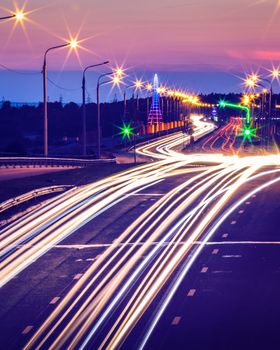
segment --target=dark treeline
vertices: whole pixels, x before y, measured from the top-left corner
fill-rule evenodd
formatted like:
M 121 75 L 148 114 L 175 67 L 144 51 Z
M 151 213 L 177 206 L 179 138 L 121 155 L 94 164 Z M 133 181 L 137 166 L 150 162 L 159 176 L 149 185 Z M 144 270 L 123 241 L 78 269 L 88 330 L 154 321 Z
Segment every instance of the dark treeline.
M 44 123 L 43 106 L 41 102 L 37 107 L 25 105 L 20 107 L 14 107 L 7 101 L 2 104 L 0 111 L 0 155 L 38 155 L 43 153 L 43 127 Z M 71 144 L 74 148 L 69 152 L 72 154 L 81 154 L 82 126 L 82 107 L 72 102 L 65 104 L 58 102 L 48 102 L 49 138 L 50 154 L 57 154 L 57 150 L 62 149 L 67 153 L 67 148 Z M 119 128 L 124 122 L 133 122 L 134 126 L 139 126 L 147 123 L 147 99 L 139 99 L 139 110 L 135 109 L 137 105 L 136 100 L 131 98 L 127 103 L 127 114 L 125 120 L 123 114 L 123 101 L 107 103 L 101 103 L 101 121 L 103 138 L 118 138 Z M 94 151 L 96 139 L 97 119 L 97 107 L 95 103 L 86 104 L 87 126 L 87 136 L 90 152 L 94 156 Z M 208 103 L 216 103 L 222 99 L 236 103 L 240 102 L 241 94 L 209 94 L 200 96 L 202 101 Z M 225 109 L 222 113 L 225 117 L 236 113 Z M 280 99 L 280 95 L 274 95 L 274 104 Z M 151 104 L 151 100 L 149 100 L 149 105 Z M 166 119 L 165 112 L 163 114 Z
M 7 101 L 2 104 L 0 111 L 0 155 L 28 155 L 42 154 L 44 115 L 42 102 L 37 107 L 33 106 L 24 105 L 20 107 L 14 107 Z M 59 147 L 74 144 L 76 145 L 74 153 L 79 154 L 80 152 L 82 135 L 82 106 L 72 102 L 65 104 L 58 102 L 49 102 L 48 108 L 49 146 L 55 148 L 50 153 L 54 154 Z M 123 101 L 118 102 L 106 103 L 101 103 L 101 118 L 102 134 L 104 138 L 113 137 L 117 137 L 120 131 L 119 127 L 121 127 L 125 121 L 123 117 Z M 86 105 L 87 129 L 87 138 L 89 144 L 94 144 L 96 139 L 97 119 L 97 106 L 94 102 Z M 139 102 L 139 112 L 136 113 L 136 103 L 132 100 L 127 101 L 127 121 L 134 120 L 139 125 L 145 123 L 147 111 L 146 100 L 142 98 Z

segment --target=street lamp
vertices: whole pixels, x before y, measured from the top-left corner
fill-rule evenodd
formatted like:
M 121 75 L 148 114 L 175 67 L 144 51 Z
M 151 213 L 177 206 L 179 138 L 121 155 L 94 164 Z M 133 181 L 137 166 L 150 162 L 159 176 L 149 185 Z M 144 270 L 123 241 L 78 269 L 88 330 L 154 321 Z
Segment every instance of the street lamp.
M 138 90 L 142 88 L 143 86 L 143 82 L 140 80 L 136 80 L 135 83 L 135 90 L 137 91 L 136 100 L 136 109 L 138 113 L 139 110 L 139 99 Z
M 120 67 L 118 69 L 112 72 L 110 72 L 102 74 L 98 77 L 96 90 L 97 98 L 97 159 L 101 159 L 101 134 L 100 115 L 100 87 L 105 84 L 112 82 L 114 85 L 118 85 L 121 81 L 121 79 L 123 75 L 123 71 Z M 103 77 L 104 79 L 106 77 L 111 77 L 111 80 L 102 81 Z
M 86 82 L 85 77 L 86 71 L 90 69 L 98 66 L 105 65 L 109 63 L 109 61 L 104 61 L 104 62 L 97 64 L 87 66 L 83 71 L 82 86 L 82 101 L 83 119 L 83 133 L 82 131 L 83 139 L 83 156 L 86 156 L 87 154 L 87 150 L 86 133 L 87 135 L 86 128 L 86 104 L 85 100 Z
M 134 83 L 126 86 L 125 87 L 123 93 L 124 102 L 123 109 L 123 116 L 125 120 L 126 118 L 126 110 L 127 104 L 126 97 L 126 93 L 128 89 L 133 88 L 136 90 L 141 89 L 143 87 L 143 83 L 142 81 L 137 79 L 137 80 L 133 82 Z M 137 96 L 137 104 L 136 108 L 138 112 L 139 109 L 139 106 L 138 93 Z
M 146 98 L 147 102 L 147 117 L 149 114 L 149 103 L 150 95 L 153 89 L 153 85 L 150 83 L 149 82 L 146 86 L 147 94 L 147 100 Z
M 265 88 L 265 86 L 259 82 L 261 81 L 261 80 L 268 83 L 270 88 L 269 89 L 270 93 L 269 100 L 269 104 L 268 113 L 269 117 L 271 117 L 272 103 L 273 90 L 272 87 L 272 81 L 268 79 L 258 76 L 260 75 L 255 74 L 251 74 L 251 75 L 247 77 L 245 81 L 245 85 L 251 89 L 253 89 L 258 86 Z M 274 69 L 272 72 L 273 77 L 276 78 L 279 76 L 280 76 L 280 72 L 278 69 Z
M 70 42 L 60 45 L 52 47 L 47 49 L 44 54 L 43 73 L 43 87 L 44 107 L 44 156 L 48 158 L 48 115 L 47 96 L 47 55 L 50 51 L 55 50 L 66 47 L 68 47 L 68 46 L 73 49 L 77 48 L 78 44 L 79 43 L 75 40 L 71 40 Z
M 15 13 L 14 14 L 2 17 L 0 17 L 0 20 L 15 19 L 17 21 L 21 21 L 23 20 L 25 16 L 24 12 L 20 11 L 19 11 Z

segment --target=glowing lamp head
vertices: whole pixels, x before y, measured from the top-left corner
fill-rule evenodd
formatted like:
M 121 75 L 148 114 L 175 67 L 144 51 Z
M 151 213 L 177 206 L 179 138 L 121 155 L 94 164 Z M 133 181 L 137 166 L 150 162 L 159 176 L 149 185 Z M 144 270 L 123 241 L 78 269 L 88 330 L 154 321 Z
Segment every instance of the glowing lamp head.
M 258 75 L 254 73 L 255 74 L 251 74 L 249 78 L 251 80 L 255 83 L 259 81 L 259 76 Z
M 77 46 L 79 45 L 77 40 L 75 39 L 71 39 L 68 43 L 68 44 L 71 49 L 75 49 L 79 47 Z
M 153 87 L 154 86 L 150 83 L 148 84 L 147 84 L 146 88 L 148 91 L 152 91 Z
M 251 132 L 249 129 L 246 129 L 244 132 L 245 135 L 248 136 L 252 133 Z
M 222 100 L 219 102 L 219 106 L 223 108 L 226 106 L 226 102 Z
M 242 104 L 245 105 L 249 105 L 250 103 L 250 96 L 246 95 L 243 95 L 242 100 Z
M 136 80 L 134 84 L 134 85 L 136 89 L 140 89 L 143 85 L 142 81 L 140 80 Z
M 248 78 L 247 80 L 246 78 L 245 85 L 250 88 L 254 88 L 256 85 L 256 81 L 251 78 Z
M 280 76 L 280 70 L 278 69 L 274 69 L 272 72 L 273 79 L 274 78 L 279 78 Z
M 116 76 L 118 77 L 122 77 L 124 73 L 123 69 L 120 67 L 116 67 L 114 71 Z
M 114 85 L 118 85 L 121 81 L 120 77 L 116 75 L 114 75 L 112 79 Z
M 18 21 L 22 21 L 24 19 L 25 15 L 22 11 L 19 11 L 14 14 L 16 15 L 14 15 L 16 20 Z
M 174 95 L 174 91 L 173 90 L 169 90 L 168 93 L 169 96 L 173 96 Z

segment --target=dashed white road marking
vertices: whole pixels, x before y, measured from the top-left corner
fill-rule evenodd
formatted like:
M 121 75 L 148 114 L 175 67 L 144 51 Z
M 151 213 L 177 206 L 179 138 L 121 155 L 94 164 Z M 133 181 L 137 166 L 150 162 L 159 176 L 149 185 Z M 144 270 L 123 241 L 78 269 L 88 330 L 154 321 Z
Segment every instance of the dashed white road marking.
M 196 289 L 190 289 L 188 293 L 187 294 L 188 297 L 193 297 L 196 292 Z
M 250 205 L 251 203 L 252 202 L 248 201 L 244 203 L 247 205 Z
M 30 325 L 26 327 L 22 332 L 23 335 L 27 334 L 34 328 L 32 327 L 34 326 Z
M 171 323 L 171 324 L 175 326 L 178 325 L 181 320 L 181 317 L 179 316 L 178 316 L 174 317 L 174 318 Z
M 78 262 L 82 262 L 84 260 L 82 259 L 77 259 L 74 261 Z
M 238 212 L 239 214 L 243 214 L 244 212 L 244 210 L 239 210 Z
M 231 225 L 234 225 L 238 222 L 234 220 L 234 221 L 231 222 Z
M 221 257 L 226 258 L 240 258 L 243 256 L 241 255 L 224 255 Z
M 226 233 L 222 235 L 222 238 L 227 238 L 228 237 L 228 233 Z
M 201 273 L 206 273 L 208 271 L 208 267 L 204 267 L 201 269 Z
M 218 254 L 219 250 L 220 249 L 213 249 L 212 254 L 214 255 Z
M 218 270 L 212 271 L 213 274 L 227 274 L 232 273 L 232 271 Z
M 50 302 L 50 304 L 56 304 L 60 298 L 61 297 L 54 297 Z
M 81 273 L 77 274 L 73 277 L 73 280 L 77 280 L 81 278 L 83 274 Z
M 254 194 L 253 193 L 252 198 L 256 198 L 257 196 L 258 195 Z

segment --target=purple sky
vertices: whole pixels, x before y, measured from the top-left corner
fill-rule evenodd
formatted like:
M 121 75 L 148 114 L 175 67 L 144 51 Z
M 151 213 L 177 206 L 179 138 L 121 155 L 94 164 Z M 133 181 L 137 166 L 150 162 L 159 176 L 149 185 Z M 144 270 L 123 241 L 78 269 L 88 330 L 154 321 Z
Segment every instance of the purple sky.
M 124 64 L 133 78 L 139 71 L 150 77 L 152 72 L 160 72 L 163 80 L 197 91 L 227 91 L 240 89 L 238 79 L 234 79 L 234 75 L 254 71 L 261 67 L 279 66 L 280 60 L 279 31 L 280 9 L 280 0 L 142 0 L 137 2 L 129 0 L 34 0 L 26 1 L 18 0 L 17 4 L 20 9 L 25 2 L 29 20 L 25 22 L 25 32 L 19 24 L 13 29 L 14 21 L 0 22 L 0 63 L 17 70 L 41 70 L 42 54 L 48 47 L 62 43 L 69 38 L 69 34 L 75 37 L 79 32 L 79 40 L 88 39 L 81 42 L 79 51 L 79 59 L 73 51 L 68 58 L 66 49 L 53 53 L 48 57 L 48 67 L 55 82 L 61 85 L 67 83 L 67 87 L 79 88 L 80 80 L 78 71 L 85 65 L 109 59 L 112 64 Z M 0 77 L 5 87 L 0 85 L 0 95 L 15 100 L 40 99 L 40 76 L 24 76 L 0 71 Z M 6 9 L 14 9 L 14 1 L 2 0 L 0 12 L 4 17 L 7 13 Z M 69 99 L 76 99 L 78 95 L 74 93 L 60 91 Z M 16 82 L 20 82 L 20 86 L 28 86 L 29 94 L 16 87 Z M 50 97 L 53 99 L 61 93 L 50 88 Z

